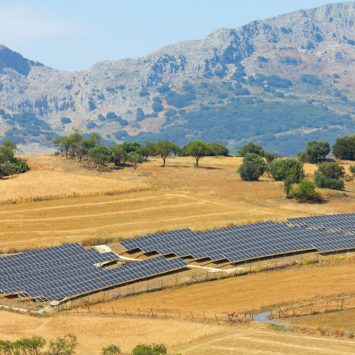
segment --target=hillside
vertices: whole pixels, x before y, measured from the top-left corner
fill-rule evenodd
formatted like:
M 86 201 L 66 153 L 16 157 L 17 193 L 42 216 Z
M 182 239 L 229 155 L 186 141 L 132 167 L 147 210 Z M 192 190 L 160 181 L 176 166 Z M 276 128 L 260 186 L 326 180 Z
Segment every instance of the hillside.
M 98 63 L 87 70 L 73 73 L 57 70 L 27 59 L 5 47 L 0 45 L 0 137 L 6 137 L 25 145 L 36 143 L 45 147 L 56 134 L 69 132 L 73 126 L 86 131 L 98 131 L 108 143 L 126 139 L 144 140 L 165 137 L 182 144 L 194 137 L 226 143 L 233 149 L 251 139 L 262 144 L 265 148 L 286 155 L 294 154 L 302 149 L 305 142 L 311 139 L 326 139 L 332 142 L 338 137 L 355 131 L 355 88 L 354 84 L 355 64 L 355 2 L 346 2 L 292 13 L 261 21 L 256 21 L 234 29 L 221 28 L 202 40 L 189 41 L 166 47 L 144 57 Z

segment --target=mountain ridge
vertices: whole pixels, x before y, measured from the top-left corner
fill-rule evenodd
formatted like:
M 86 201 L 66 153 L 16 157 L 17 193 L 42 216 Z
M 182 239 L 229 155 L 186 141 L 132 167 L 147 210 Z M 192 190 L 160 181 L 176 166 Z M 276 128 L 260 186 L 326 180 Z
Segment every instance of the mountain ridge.
M 233 148 L 251 139 L 281 153 L 294 154 L 306 140 L 325 137 L 331 141 L 349 131 L 355 131 L 354 92 L 355 58 L 354 52 L 355 38 L 355 2 L 323 5 L 314 9 L 297 11 L 264 20 L 253 21 L 238 28 L 220 28 L 203 39 L 182 42 L 164 47 L 142 57 L 102 61 L 83 71 L 70 72 L 53 69 L 25 58 L 4 46 L 0 46 L 0 136 L 10 138 L 22 144 L 35 143 L 45 145 L 58 133 L 63 134 L 70 131 L 72 127 L 78 127 L 86 132 L 97 131 L 109 142 L 113 143 L 124 139 L 155 139 L 163 136 L 183 145 L 188 139 L 201 138 L 221 141 Z M 300 113 L 297 117 L 289 112 L 289 106 Z M 262 119 L 263 111 L 269 121 L 269 125 Z

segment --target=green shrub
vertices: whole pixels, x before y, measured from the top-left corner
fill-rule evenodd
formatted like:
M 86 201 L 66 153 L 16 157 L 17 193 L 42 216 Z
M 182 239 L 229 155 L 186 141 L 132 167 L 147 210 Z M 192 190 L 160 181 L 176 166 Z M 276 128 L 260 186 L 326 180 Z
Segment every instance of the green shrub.
M 314 182 L 317 187 L 322 188 L 327 188 L 337 190 L 342 190 L 344 187 L 344 183 L 342 180 L 328 177 L 324 175 L 319 171 L 318 170 L 315 174 L 314 178 Z
M 333 147 L 333 153 L 335 157 L 339 159 L 350 160 L 355 160 L 355 135 L 351 135 L 353 136 L 347 136 L 340 138 L 337 139 L 336 142 Z
M 351 165 L 349 169 L 353 176 L 354 175 L 355 177 L 355 165 Z
M 167 349 L 165 345 L 163 344 L 151 344 L 153 345 L 140 344 L 135 347 L 132 352 L 132 355 L 161 355 L 167 354 Z
M 252 142 L 251 142 L 239 148 L 238 152 L 238 156 L 244 157 L 249 153 L 253 153 L 262 156 L 264 155 L 264 151 L 262 147 L 259 145 Z
M 101 355 L 116 355 L 121 354 L 121 351 L 118 346 L 117 346 L 113 344 L 107 346 L 103 348 L 102 347 Z
M 77 339 L 77 337 L 73 334 L 69 333 L 63 337 L 60 337 L 54 340 L 51 340 L 50 343 L 48 355 L 71 355 L 75 354 L 75 350 L 78 344 Z
M 319 165 L 318 171 L 325 176 L 330 178 L 337 179 L 344 177 L 345 173 L 344 168 L 339 165 L 338 163 L 334 162 L 326 162 Z
M 27 163 L 24 159 L 17 158 L 15 157 L 11 162 L 11 164 L 13 168 L 17 174 L 22 173 L 24 173 L 29 170 L 29 167 Z
M 295 199 L 299 202 L 305 203 L 303 202 L 319 203 L 323 202 L 323 199 L 320 193 L 318 193 L 315 189 L 315 185 L 310 181 L 303 179 L 297 188 L 292 188 L 290 192 L 290 197 Z
M 248 153 L 244 158 L 239 170 L 240 177 L 245 181 L 257 181 L 263 174 L 266 170 L 267 166 L 263 158 L 258 155 L 254 153 Z
M 326 141 L 309 141 L 306 146 L 305 151 L 299 154 L 300 159 L 305 162 L 313 163 L 317 163 L 325 160 L 330 151 L 330 146 L 328 142 Z
M 288 159 L 277 159 L 272 161 L 269 167 L 270 168 L 270 172 L 273 177 L 276 181 L 284 181 L 287 177 L 291 183 L 299 183 L 304 177 L 304 173 L 302 164 L 298 160 L 294 159 Z

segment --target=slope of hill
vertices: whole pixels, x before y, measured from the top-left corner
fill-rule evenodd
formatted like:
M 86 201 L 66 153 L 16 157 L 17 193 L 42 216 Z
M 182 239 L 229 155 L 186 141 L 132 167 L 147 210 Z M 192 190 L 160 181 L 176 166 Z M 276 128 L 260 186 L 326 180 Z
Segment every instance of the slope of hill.
M 296 12 L 261 21 L 256 21 L 235 29 L 221 28 L 202 40 L 190 41 L 169 46 L 142 58 L 100 62 L 87 70 L 73 73 L 56 70 L 26 59 L 4 46 L 0 46 L 0 136 L 10 138 L 24 144 L 33 143 L 48 144 L 54 135 L 71 131 L 71 127 L 79 127 L 85 131 L 97 131 L 109 142 L 127 139 L 145 140 L 163 136 L 183 145 L 188 139 L 199 138 L 223 142 L 233 148 L 251 139 L 282 154 L 293 154 L 301 149 L 305 141 L 316 138 L 334 141 L 336 137 L 355 131 L 355 88 L 354 84 L 355 64 L 355 2 L 325 5 L 319 8 Z

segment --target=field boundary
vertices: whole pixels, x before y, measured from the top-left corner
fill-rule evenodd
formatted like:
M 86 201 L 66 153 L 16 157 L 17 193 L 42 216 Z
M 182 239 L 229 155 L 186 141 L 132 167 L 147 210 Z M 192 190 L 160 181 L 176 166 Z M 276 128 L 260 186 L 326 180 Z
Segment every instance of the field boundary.
M 304 303 L 298 303 L 293 305 L 289 305 L 271 310 L 271 319 L 283 319 L 308 315 L 313 315 L 339 311 L 355 309 L 355 292 L 354 294 L 342 295 L 334 297 L 334 296 L 316 300 L 312 300 Z

